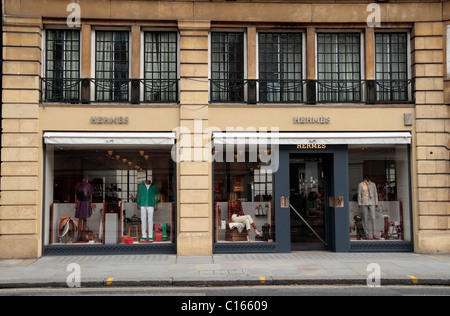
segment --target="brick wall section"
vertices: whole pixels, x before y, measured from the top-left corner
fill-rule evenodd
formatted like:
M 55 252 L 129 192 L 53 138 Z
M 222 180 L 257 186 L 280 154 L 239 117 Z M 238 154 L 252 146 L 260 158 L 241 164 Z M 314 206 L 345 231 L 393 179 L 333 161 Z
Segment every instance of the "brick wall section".
M 416 81 L 416 132 L 417 160 L 417 175 L 418 225 L 419 231 L 417 244 L 420 251 L 435 252 L 450 252 L 450 167 L 449 163 L 450 153 L 448 146 L 450 129 L 449 108 L 444 102 L 444 92 L 443 67 L 445 38 L 443 36 L 443 23 L 438 22 L 434 23 L 415 23 L 412 39 L 412 60 Z
M 40 198 L 38 189 L 39 159 L 38 147 L 40 143 L 38 118 L 39 98 L 39 77 L 41 66 L 42 25 L 40 19 L 29 18 L 4 17 L 4 43 L 3 52 L 4 56 L 3 73 L 3 113 L 2 156 L 1 169 L 2 173 L 0 207 L 0 257 L 29 258 L 38 257 L 41 243 L 40 238 L 39 215 L 38 206 Z
M 180 130 L 178 143 L 181 157 L 178 173 L 179 177 L 178 187 L 179 193 L 179 233 L 177 243 L 178 255 L 208 255 L 212 253 L 211 204 L 211 164 L 208 160 L 209 156 L 203 154 L 205 149 L 210 154 L 209 138 L 203 138 L 203 132 L 208 126 L 208 108 L 209 98 L 208 89 L 209 85 L 208 76 L 208 34 L 210 27 L 210 21 L 179 21 L 178 25 L 180 34 Z

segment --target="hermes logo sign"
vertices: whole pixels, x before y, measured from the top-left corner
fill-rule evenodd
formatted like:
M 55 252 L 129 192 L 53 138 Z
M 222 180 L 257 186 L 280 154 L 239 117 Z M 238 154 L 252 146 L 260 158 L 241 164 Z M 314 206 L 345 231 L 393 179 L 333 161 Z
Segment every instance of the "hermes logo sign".
M 297 149 L 325 149 L 327 148 L 326 144 L 308 143 L 310 144 L 297 144 Z
M 297 149 L 325 149 L 327 148 L 326 144 L 321 144 L 315 139 L 311 139 L 307 142 L 309 143 L 301 144 L 297 144 Z
M 128 124 L 129 122 L 129 117 L 125 116 L 91 116 L 90 121 L 91 124 Z
M 311 116 L 295 116 L 293 120 L 294 124 L 328 124 L 331 122 L 331 118 L 326 116 L 322 116 L 324 115 L 315 117 Z

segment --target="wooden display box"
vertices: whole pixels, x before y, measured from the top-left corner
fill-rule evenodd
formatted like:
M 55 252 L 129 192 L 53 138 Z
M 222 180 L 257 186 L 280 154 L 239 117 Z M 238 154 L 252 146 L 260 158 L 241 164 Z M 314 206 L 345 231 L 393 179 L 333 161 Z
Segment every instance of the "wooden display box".
M 247 236 L 248 236 L 246 227 L 243 229 L 241 233 L 240 234 L 236 228 L 232 229 L 231 230 L 227 224 L 226 230 L 225 239 L 227 241 L 233 242 L 238 241 L 247 241 Z

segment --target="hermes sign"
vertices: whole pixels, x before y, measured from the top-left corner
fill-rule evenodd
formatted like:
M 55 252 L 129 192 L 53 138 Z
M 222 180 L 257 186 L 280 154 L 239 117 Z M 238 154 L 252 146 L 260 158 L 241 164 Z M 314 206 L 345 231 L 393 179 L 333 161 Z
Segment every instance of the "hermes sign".
M 90 121 L 91 124 L 128 124 L 129 122 L 129 117 L 127 116 L 91 116 Z
M 320 116 L 295 116 L 293 120 L 294 124 L 328 124 L 331 122 L 331 118 L 327 116 L 322 116 L 324 115 Z
M 327 148 L 326 144 L 309 143 L 307 144 L 297 144 L 297 149 L 325 149 Z
M 326 149 L 327 147 L 327 145 L 325 144 L 321 144 L 315 139 L 311 139 L 307 142 L 309 143 L 302 144 L 298 144 L 297 147 L 297 149 Z

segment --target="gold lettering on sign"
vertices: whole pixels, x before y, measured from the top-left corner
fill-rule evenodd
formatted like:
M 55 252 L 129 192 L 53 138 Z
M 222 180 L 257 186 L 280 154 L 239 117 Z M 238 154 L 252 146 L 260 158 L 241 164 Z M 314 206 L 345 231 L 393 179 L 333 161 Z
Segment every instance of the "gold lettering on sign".
M 299 144 L 297 145 L 297 149 L 326 149 L 326 144 L 317 144 L 311 143 L 313 144 Z

